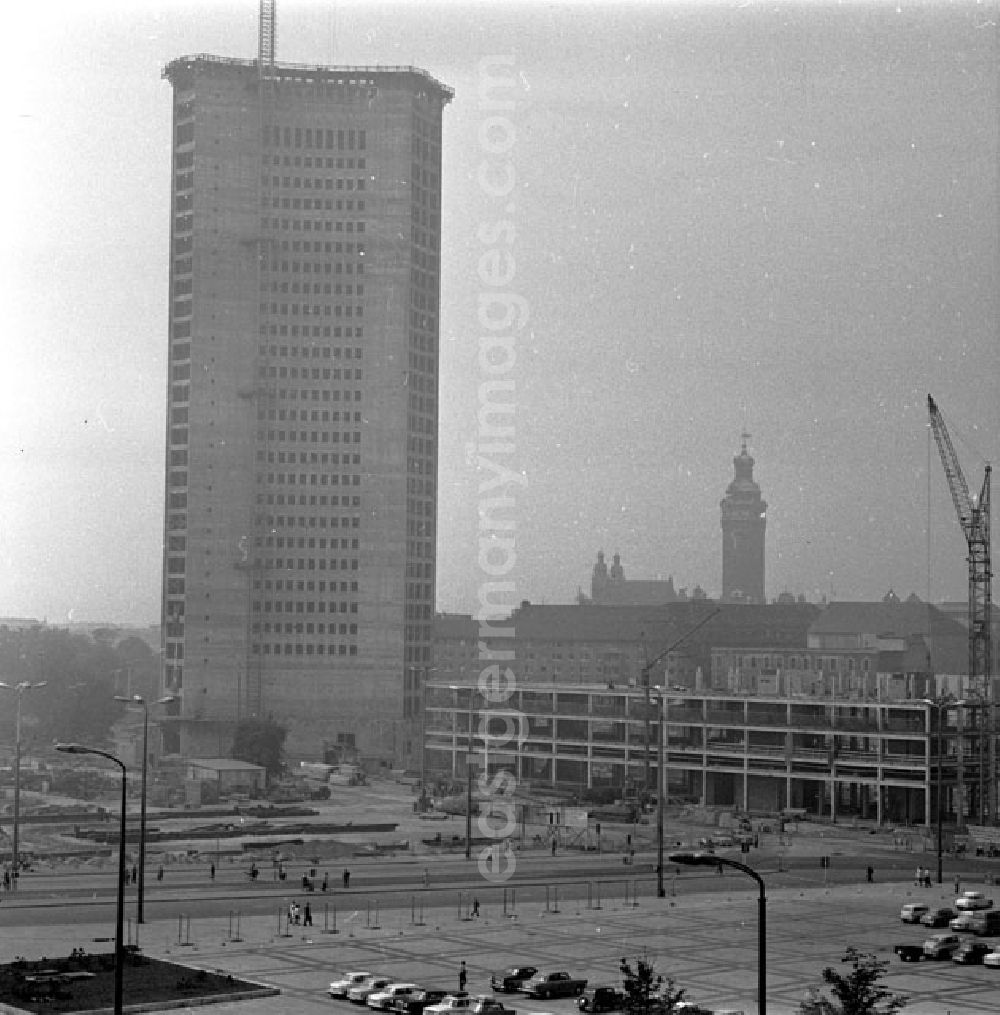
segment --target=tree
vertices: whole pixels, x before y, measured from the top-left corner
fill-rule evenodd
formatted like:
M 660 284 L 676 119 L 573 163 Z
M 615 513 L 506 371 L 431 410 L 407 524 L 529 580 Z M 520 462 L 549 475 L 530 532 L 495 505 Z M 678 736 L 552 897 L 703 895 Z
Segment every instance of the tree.
M 233 759 L 263 766 L 267 771 L 269 778 L 280 776 L 284 768 L 283 756 L 284 744 L 288 731 L 270 717 L 266 719 L 252 718 L 240 721 L 236 728 L 231 755 Z
M 895 994 L 879 984 L 890 964 L 884 960 L 879 960 L 874 953 L 863 952 L 849 945 L 841 962 L 851 964 L 850 972 L 843 974 L 833 967 L 826 967 L 821 974 L 837 1001 L 832 1001 L 813 990 L 813 996 L 802 1002 L 799 1011 L 801 1015 L 894 1015 L 905 1007 L 909 1000 L 906 995 Z
M 656 974 L 652 964 L 640 958 L 634 970 L 626 958 L 621 958 L 620 967 L 626 999 L 624 1009 L 627 1015 L 673 1015 L 682 1011 L 686 1015 L 711 1015 L 707 1010 L 687 1003 L 682 1006 L 686 991 L 676 987 L 673 979 Z

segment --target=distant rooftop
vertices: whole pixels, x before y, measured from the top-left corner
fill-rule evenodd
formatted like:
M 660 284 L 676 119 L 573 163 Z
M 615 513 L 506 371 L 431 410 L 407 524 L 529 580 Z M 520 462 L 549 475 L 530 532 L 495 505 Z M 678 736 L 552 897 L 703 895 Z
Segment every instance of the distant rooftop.
M 293 83 L 377 84 L 380 78 L 391 75 L 395 77 L 406 74 L 419 78 L 442 94 L 447 102 L 454 97 L 454 91 L 421 68 L 410 65 L 361 65 L 327 66 L 276 62 L 268 71 L 278 80 Z M 162 76 L 174 83 L 174 78 L 182 72 L 189 71 L 197 64 L 241 69 L 258 75 L 258 60 L 204 54 L 193 54 L 176 58 L 165 65 Z

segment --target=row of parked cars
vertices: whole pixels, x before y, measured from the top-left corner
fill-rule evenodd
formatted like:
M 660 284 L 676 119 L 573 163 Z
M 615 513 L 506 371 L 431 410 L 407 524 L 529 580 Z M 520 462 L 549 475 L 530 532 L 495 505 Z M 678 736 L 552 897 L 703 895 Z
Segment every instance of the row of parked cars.
M 516 1015 L 516 1011 L 495 997 L 427 988 L 411 982 L 395 981 L 390 977 L 364 970 L 346 971 L 341 978 L 330 983 L 328 993 L 331 998 L 344 999 L 379 1012 L 386 1012 L 395 1015 Z M 587 979 L 575 978 L 563 971 L 544 971 L 532 966 L 512 966 L 491 975 L 491 987 L 495 992 L 504 993 L 522 992 L 532 999 L 574 997 L 581 1011 L 595 1014 L 623 1011 L 626 1003 L 626 994 L 614 986 L 604 985 L 587 988 Z M 729 1011 L 717 1015 L 743 1015 L 743 1012 Z
M 396 981 L 391 977 L 377 974 L 364 970 L 347 971 L 341 978 L 330 983 L 327 994 L 332 998 L 344 999 L 380 1012 L 398 1013 L 398 1015 L 517 1015 L 514 1010 L 506 1007 L 502 1002 L 488 995 L 473 996 L 466 992 L 450 992 L 444 989 L 426 988 L 415 983 Z
M 900 910 L 900 919 L 905 923 L 918 923 L 932 928 L 948 926 L 951 932 L 934 934 L 919 944 L 899 944 L 894 949 L 902 961 L 918 961 L 922 959 L 949 960 L 961 964 L 978 964 L 1000 969 L 1000 945 L 961 938 L 958 932 L 968 931 L 978 936 L 991 936 L 1000 934 L 1000 911 L 993 911 L 993 901 L 977 891 L 967 891 L 955 900 L 954 907 L 933 907 L 920 903 L 905 904 Z

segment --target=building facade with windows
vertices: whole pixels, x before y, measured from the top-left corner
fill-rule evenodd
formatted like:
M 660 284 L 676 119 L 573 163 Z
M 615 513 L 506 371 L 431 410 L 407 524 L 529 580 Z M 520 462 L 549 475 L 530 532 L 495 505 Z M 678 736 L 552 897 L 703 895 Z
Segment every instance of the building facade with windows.
M 173 90 L 168 408 L 163 586 L 164 691 L 176 696 L 167 746 L 187 756 L 224 756 L 239 719 L 271 716 L 289 729 L 289 753 L 317 756 L 333 742 L 386 758 L 404 753 L 404 733 L 420 699 L 419 681 L 430 661 L 435 583 L 442 114 L 452 92 L 418 68 L 261 66 L 255 61 L 196 55 L 173 60 L 163 71 Z
M 464 778 L 466 753 L 476 754 L 492 776 L 504 768 L 529 792 L 615 789 L 623 794 L 656 787 L 660 736 L 670 798 L 764 814 L 799 808 L 819 818 L 929 824 L 937 811 L 937 783 L 940 776 L 944 817 L 964 823 L 976 814 L 987 774 L 981 731 L 973 709 L 928 704 L 945 696 L 961 700 L 967 683 L 964 629 L 933 608 L 912 599 L 905 604 L 888 597 L 883 603 L 725 607 L 680 648 L 657 659 L 677 638 L 661 630 L 654 647 L 642 638 L 653 618 L 643 609 L 523 606 L 510 617 L 516 632 L 504 702 L 485 700 L 473 618 L 438 618 L 438 669 L 428 687 L 425 704 L 424 767 L 428 777 Z M 700 604 L 683 604 L 684 618 L 674 617 L 674 630 L 690 629 Z
M 943 815 L 955 821 L 962 801 L 960 709 L 944 709 L 939 737 L 936 710 L 918 697 L 859 697 L 835 692 L 820 698 L 780 686 L 768 693 L 683 692 L 621 688 L 536 684 L 520 685 L 504 703 L 487 702 L 479 690 L 431 683 L 426 690 L 425 776 L 464 780 L 467 754 L 474 755 L 478 772 L 510 771 L 519 789 L 529 793 L 614 789 L 624 794 L 647 787 L 655 793 L 661 735 L 665 775 L 670 800 L 763 814 L 799 809 L 817 818 L 931 825 L 936 815 L 938 771 L 941 767 Z M 900 680 L 897 674 L 874 674 L 872 684 L 890 689 Z M 911 683 L 916 691 L 927 686 L 920 677 Z

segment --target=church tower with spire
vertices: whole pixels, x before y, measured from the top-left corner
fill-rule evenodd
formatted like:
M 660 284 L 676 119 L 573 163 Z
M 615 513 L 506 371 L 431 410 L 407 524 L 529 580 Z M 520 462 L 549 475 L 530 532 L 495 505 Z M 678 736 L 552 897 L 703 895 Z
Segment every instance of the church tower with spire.
M 723 562 L 722 601 L 764 604 L 766 502 L 762 500 L 759 486 L 753 479 L 754 459 L 748 454 L 747 445 L 751 435 L 743 432 L 740 454 L 733 459 L 734 477 L 720 503 L 723 540 L 722 554 Z

